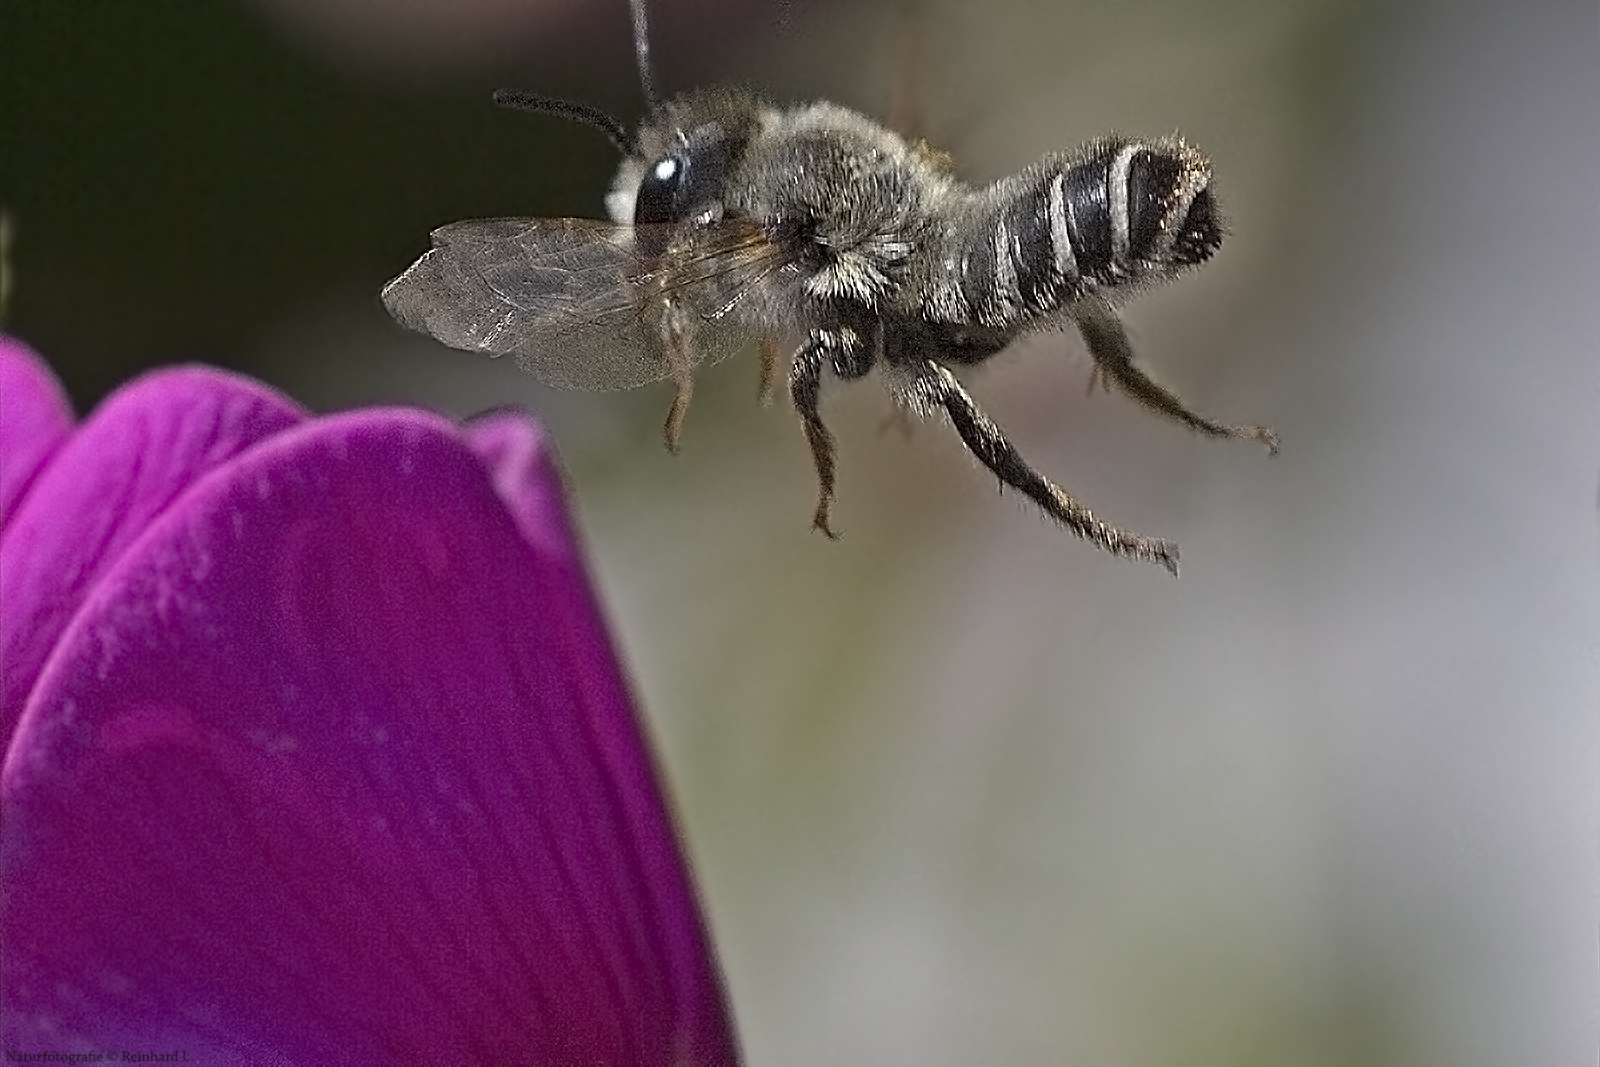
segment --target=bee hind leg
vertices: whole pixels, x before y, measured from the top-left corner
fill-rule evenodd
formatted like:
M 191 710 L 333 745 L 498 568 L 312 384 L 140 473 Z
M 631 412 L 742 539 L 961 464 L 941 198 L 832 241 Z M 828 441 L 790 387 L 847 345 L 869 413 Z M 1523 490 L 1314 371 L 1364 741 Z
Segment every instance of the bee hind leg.
M 995 423 L 977 405 L 948 369 L 926 358 L 918 363 L 896 366 L 892 386 L 900 402 L 923 418 L 942 408 L 969 451 L 1005 484 L 1022 492 L 1052 518 L 1077 535 L 1118 556 L 1159 564 L 1177 576 L 1179 551 L 1175 543 L 1126 531 L 1097 519 L 1088 508 L 1033 469 Z
M 1113 384 L 1148 409 L 1210 437 L 1254 440 L 1266 447 L 1270 455 L 1277 455 L 1280 440 L 1274 431 L 1265 426 L 1221 423 L 1194 412 L 1172 391 L 1154 380 L 1134 362 L 1132 349 L 1121 321 L 1109 306 L 1094 304 L 1074 312 L 1074 317 L 1094 362 L 1089 391 L 1101 384 L 1109 392 Z

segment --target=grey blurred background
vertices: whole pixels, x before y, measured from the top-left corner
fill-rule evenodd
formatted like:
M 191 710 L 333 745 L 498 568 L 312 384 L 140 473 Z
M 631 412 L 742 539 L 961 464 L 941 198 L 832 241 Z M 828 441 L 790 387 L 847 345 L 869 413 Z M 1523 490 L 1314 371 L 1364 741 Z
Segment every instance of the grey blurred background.
M 1596 757 L 1600 443 L 1600 23 L 1593 3 L 1293 0 L 922 3 L 918 23 L 926 132 L 981 181 L 1104 131 L 1183 133 L 1211 154 L 1233 233 L 1215 263 L 1128 313 L 1142 357 L 1207 413 L 1277 426 L 1284 455 L 1198 440 L 1116 398 L 1084 396 L 1088 362 L 1072 337 L 1039 339 L 970 377 L 975 392 L 1036 463 L 1113 521 L 1182 542 L 1184 579 L 1105 557 L 1056 530 L 976 467 L 945 427 L 883 433 L 887 401 L 871 383 L 834 391 L 829 408 L 842 445 L 838 544 L 809 532 L 814 476 L 791 413 L 757 408 L 751 359 L 704 373 L 678 458 L 657 445 L 668 394 L 568 395 L 392 328 L 375 297 L 445 220 L 496 214 L 597 215 L 614 158 L 592 130 L 490 108 L 498 84 L 593 101 L 631 121 L 639 112 L 622 0 L 233 0 L 9 0 L 0 10 L 0 201 L 11 220 L 9 329 L 41 349 L 84 407 L 143 366 L 199 358 L 257 375 L 317 409 L 404 401 L 464 415 L 500 403 L 526 404 L 553 429 L 571 470 L 595 564 L 647 706 L 695 859 L 751 1065 L 1592 1066 L 1600 1012 Z M 656 52 L 667 89 L 724 79 L 882 112 L 894 79 L 898 21 L 889 5 L 660 0 Z

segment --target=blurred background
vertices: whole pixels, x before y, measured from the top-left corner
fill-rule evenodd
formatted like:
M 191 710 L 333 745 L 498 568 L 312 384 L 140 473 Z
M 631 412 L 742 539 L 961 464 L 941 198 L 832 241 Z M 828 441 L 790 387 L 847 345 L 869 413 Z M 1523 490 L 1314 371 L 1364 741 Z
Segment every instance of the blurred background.
M 968 376 L 975 393 L 1035 463 L 1112 521 L 1183 544 L 1184 578 L 1107 557 L 1060 532 L 976 466 L 944 426 L 884 433 L 887 398 L 865 382 L 828 397 L 842 452 L 836 544 L 810 532 L 811 462 L 791 413 L 757 407 L 754 360 L 731 360 L 703 374 L 679 457 L 658 446 L 665 387 L 614 395 L 567 394 L 392 327 L 375 296 L 445 221 L 498 214 L 600 215 L 614 151 L 590 129 L 490 107 L 500 84 L 594 102 L 632 122 L 640 108 L 623 0 L 25 0 L 0 7 L 0 204 L 9 223 L 6 326 L 49 358 L 83 409 L 141 368 L 197 358 L 259 376 L 315 409 L 408 402 L 463 415 L 498 404 L 526 405 L 551 426 L 570 469 L 593 557 L 672 783 L 752 1065 L 1459 1065 L 1594 1065 L 1600 1023 L 1597 669 L 1600 575 L 1600 19 L 1592 2 L 926 0 L 908 37 L 894 4 L 659 0 L 654 49 L 667 91 L 714 80 L 757 83 L 780 99 L 826 97 L 881 115 L 901 79 L 917 85 L 924 131 L 980 182 L 1103 132 L 1183 133 L 1212 156 L 1232 235 L 1212 265 L 1128 309 L 1141 356 L 1203 412 L 1278 427 L 1284 454 L 1199 440 L 1115 397 L 1084 396 L 1089 364 L 1074 336 L 1041 337 Z

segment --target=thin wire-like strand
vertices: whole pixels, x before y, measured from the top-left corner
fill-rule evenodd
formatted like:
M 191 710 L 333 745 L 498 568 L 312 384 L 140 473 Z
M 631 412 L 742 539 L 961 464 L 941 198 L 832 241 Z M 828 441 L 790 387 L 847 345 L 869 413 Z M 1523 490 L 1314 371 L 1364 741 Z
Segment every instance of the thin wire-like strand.
M 651 65 L 647 10 L 648 0 L 630 0 L 633 23 L 634 42 L 639 76 L 643 93 L 650 112 L 656 115 L 660 110 L 660 99 L 657 92 L 653 70 Z

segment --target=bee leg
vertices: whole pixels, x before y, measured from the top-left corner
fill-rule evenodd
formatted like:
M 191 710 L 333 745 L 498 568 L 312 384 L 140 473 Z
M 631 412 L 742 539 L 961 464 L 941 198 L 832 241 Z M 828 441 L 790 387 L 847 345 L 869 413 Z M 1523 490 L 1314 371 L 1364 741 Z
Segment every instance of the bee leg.
M 770 334 L 762 333 L 758 340 L 758 345 L 760 360 L 760 371 L 758 396 L 761 407 L 770 407 L 775 396 L 777 372 L 780 358 L 780 353 L 777 339 Z
M 819 485 L 818 499 L 813 518 L 813 528 L 821 531 L 831 539 L 837 539 L 838 535 L 830 526 L 829 520 L 835 485 L 835 440 L 820 417 L 819 404 L 821 374 L 828 360 L 822 346 L 808 342 L 796 356 L 790 368 L 789 386 L 792 402 L 801 420 L 812 455 Z
M 669 376 L 675 388 L 675 394 L 663 427 L 664 442 L 669 452 L 676 453 L 693 390 L 692 368 L 689 357 L 687 335 L 677 305 L 669 302 L 665 308 L 661 329 L 663 345 L 669 370 Z
M 692 380 L 685 378 L 674 382 L 676 391 L 663 426 L 663 437 L 665 445 L 669 452 L 676 453 L 679 448 L 679 442 L 692 391 Z
M 1074 311 L 1074 317 L 1095 365 L 1090 384 L 1090 392 L 1097 383 L 1109 388 L 1113 384 L 1147 408 L 1205 435 L 1218 438 L 1253 439 L 1265 446 L 1271 455 L 1277 455 L 1280 440 L 1274 431 L 1264 426 L 1220 423 L 1194 412 L 1173 392 L 1155 381 L 1134 363 L 1132 349 L 1123 326 L 1113 310 L 1104 304 L 1091 303 Z
M 928 359 L 899 365 L 892 380 L 900 401 L 923 417 L 942 407 L 965 445 L 1003 484 L 1018 489 L 1054 519 L 1079 536 L 1116 555 L 1161 564 L 1176 577 L 1178 570 L 1178 548 L 1173 542 L 1124 531 L 1097 519 L 1089 509 L 1034 470 L 1000 429 L 978 406 L 947 368 Z
M 837 328 L 812 330 L 790 366 L 789 385 L 792 402 L 801 419 L 812 454 L 819 484 L 819 494 L 812 525 L 833 540 L 838 538 L 829 521 L 835 486 L 836 441 L 821 419 L 819 410 L 820 384 L 824 369 L 831 369 L 836 376 L 848 380 L 863 377 L 872 367 L 874 350 L 869 343 L 869 335 L 882 345 L 878 334 L 846 325 Z

